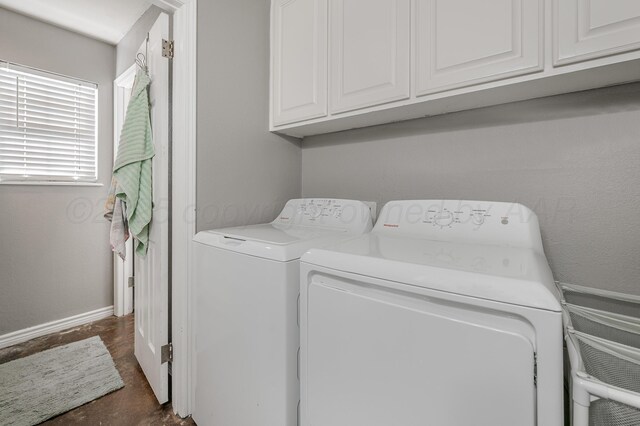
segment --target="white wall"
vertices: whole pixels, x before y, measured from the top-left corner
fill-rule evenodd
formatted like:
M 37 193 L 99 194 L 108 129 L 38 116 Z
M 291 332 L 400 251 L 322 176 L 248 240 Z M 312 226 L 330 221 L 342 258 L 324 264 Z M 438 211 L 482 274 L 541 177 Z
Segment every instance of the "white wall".
M 640 117 L 640 83 L 500 106 L 304 139 L 302 159 L 303 195 L 307 197 L 341 197 L 376 201 L 382 203 L 395 199 L 457 199 L 518 201 L 535 210 L 540 220 L 545 251 L 557 279 L 578 284 L 640 294 Z
M 198 50 L 197 195 L 197 230 L 272 221 L 288 199 L 300 197 L 301 151 L 298 140 L 282 137 L 268 132 L 269 64 L 269 0 L 218 0 L 198 2 Z
M 104 187 L 34 186 L 0 185 L 0 335 L 16 330 L 112 305 L 112 259 L 108 237 L 108 224 L 102 217 L 103 207 L 108 189 L 112 159 L 112 84 L 115 74 L 115 47 L 0 8 L 0 59 L 96 82 L 99 88 L 99 181 Z

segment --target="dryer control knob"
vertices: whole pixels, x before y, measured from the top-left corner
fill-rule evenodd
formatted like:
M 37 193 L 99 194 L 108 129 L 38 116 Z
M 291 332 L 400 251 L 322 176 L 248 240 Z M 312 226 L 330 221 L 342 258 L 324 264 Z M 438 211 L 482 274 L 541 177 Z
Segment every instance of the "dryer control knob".
M 474 213 L 472 216 L 472 223 L 479 226 L 483 224 L 485 220 L 484 214 L 480 213 Z
M 312 218 L 316 218 L 320 216 L 322 212 L 322 211 L 321 207 L 320 207 L 315 204 L 310 204 L 307 208 L 307 212 Z
M 447 210 L 443 210 L 440 214 L 436 215 L 433 220 L 433 223 L 437 226 L 443 227 L 451 225 L 454 221 L 454 217 L 453 213 Z

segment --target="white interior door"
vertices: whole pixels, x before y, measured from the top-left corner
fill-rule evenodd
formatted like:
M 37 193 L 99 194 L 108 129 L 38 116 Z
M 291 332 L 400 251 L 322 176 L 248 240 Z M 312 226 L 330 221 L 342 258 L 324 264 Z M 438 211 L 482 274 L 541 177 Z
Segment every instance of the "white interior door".
M 114 315 L 119 317 L 133 313 L 133 288 L 129 286 L 129 278 L 134 275 L 133 267 L 133 242 L 131 238 L 125 242 L 125 250 L 126 256 L 125 261 L 121 259 L 118 254 L 113 253 L 114 263 Z M 120 137 L 128 105 L 131 95 L 131 91 L 134 83 L 137 66 L 134 64 L 122 74 L 114 81 L 114 153 L 113 157 L 115 162 L 117 154 Z
M 135 355 L 144 372 L 151 387 L 160 403 L 168 402 L 168 363 L 162 363 L 161 347 L 168 343 L 168 321 L 169 297 L 168 293 L 169 225 L 168 217 L 169 209 L 169 60 L 162 56 L 162 39 L 169 40 L 169 18 L 167 14 L 162 13 L 151 29 L 147 42 L 142 45 L 138 53 L 145 53 L 151 80 L 150 95 L 152 131 L 155 150 L 153 161 L 153 216 L 151 225 L 148 252 L 145 258 L 135 255 Z

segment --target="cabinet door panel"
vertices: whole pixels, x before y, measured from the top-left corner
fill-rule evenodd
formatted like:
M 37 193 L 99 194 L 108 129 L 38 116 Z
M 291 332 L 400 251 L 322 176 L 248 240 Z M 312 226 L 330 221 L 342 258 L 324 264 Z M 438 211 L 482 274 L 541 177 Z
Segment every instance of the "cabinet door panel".
M 633 50 L 640 48 L 640 1 L 636 0 L 554 0 L 554 65 L 560 65 L 567 64 Z
M 331 0 L 330 6 L 331 26 L 330 46 L 331 64 L 331 113 L 342 112 L 408 98 L 410 94 L 409 84 L 410 52 L 410 0 Z
M 272 23 L 272 117 L 274 126 L 326 116 L 327 108 L 327 0 L 274 0 Z
M 416 0 L 415 32 L 416 48 L 416 92 L 418 96 L 459 87 L 471 85 L 541 70 L 542 66 L 543 0 Z

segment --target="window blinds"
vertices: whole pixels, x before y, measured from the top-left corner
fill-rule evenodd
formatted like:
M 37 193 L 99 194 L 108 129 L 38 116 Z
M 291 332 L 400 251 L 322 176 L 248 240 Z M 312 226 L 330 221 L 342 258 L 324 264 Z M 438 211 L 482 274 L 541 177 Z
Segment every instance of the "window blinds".
M 95 182 L 97 178 L 97 85 L 0 61 L 0 180 L 71 181 Z

